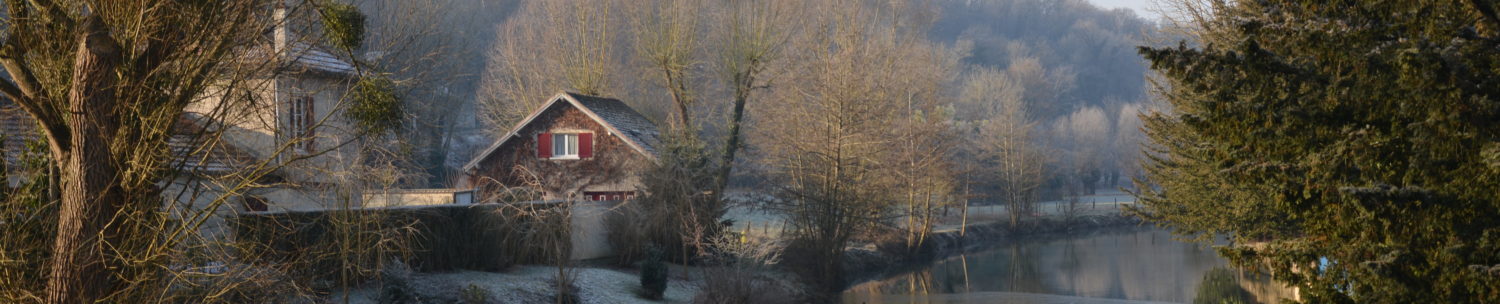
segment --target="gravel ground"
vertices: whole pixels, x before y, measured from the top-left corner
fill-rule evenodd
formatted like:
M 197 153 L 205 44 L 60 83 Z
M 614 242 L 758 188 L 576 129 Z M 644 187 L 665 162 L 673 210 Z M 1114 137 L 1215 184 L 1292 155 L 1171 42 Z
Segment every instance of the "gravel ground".
M 489 291 L 494 303 L 550 303 L 553 288 L 552 281 L 556 275 L 556 268 L 545 266 L 521 266 L 507 272 L 500 273 L 469 271 L 446 273 L 428 273 L 414 274 L 412 284 L 421 288 L 423 293 L 438 295 L 444 298 L 456 298 L 459 290 L 471 284 Z M 637 296 L 639 289 L 639 277 L 635 274 L 600 268 L 578 268 L 575 286 L 579 286 L 581 303 L 589 304 L 640 303 L 688 303 L 697 294 L 697 286 L 679 276 L 673 276 L 662 301 L 645 300 Z M 377 303 L 378 287 L 373 286 L 349 292 L 349 303 Z M 342 302 L 342 294 L 330 298 L 335 302 Z

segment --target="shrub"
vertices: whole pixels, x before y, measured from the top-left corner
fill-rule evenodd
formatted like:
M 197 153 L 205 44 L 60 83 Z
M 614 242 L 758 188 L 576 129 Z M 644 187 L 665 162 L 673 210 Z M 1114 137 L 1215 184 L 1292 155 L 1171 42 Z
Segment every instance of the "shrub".
M 573 304 L 580 303 L 579 290 L 573 283 L 574 279 L 568 275 L 562 275 L 552 281 L 556 289 L 557 289 L 553 303 L 568 304 Z
M 460 302 L 466 304 L 476 304 L 491 303 L 492 298 L 489 290 L 483 288 L 473 284 L 469 284 L 460 291 Z
M 727 211 L 726 205 L 712 194 L 715 178 L 711 158 L 705 151 L 705 144 L 695 136 L 691 130 L 678 129 L 665 132 L 660 139 L 658 162 L 642 171 L 640 177 L 642 195 L 633 202 L 641 206 L 643 223 L 650 223 L 644 231 L 653 245 L 661 246 L 671 261 L 689 263 L 703 252 L 710 250 L 707 245 L 727 228 L 721 220 Z
M 333 246 L 338 236 L 338 223 L 340 218 L 360 218 L 377 219 L 379 223 L 365 223 L 362 235 L 377 231 L 396 231 L 410 235 L 392 239 L 404 242 L 400 259 L 417 271 L 431 272 L 464 269 L 487 271 L 502 270 L 518 263 L 551 262 L 552 255 L 535 245 L 557 233 L 554 229 L 537 229 L 543 226 L 559 225 L 558 208 L 548 205 L 524 204 L 482 204 L 478 205 L 445 205 L 373 209 L 305 211 L 247 214 L 234 219 L 236 238 L 245 243 L 246 256 L 264 257 L 256 263 L 271 264 L 289 262 L 305 263 L 298 271 L 326 277 L 337 272 L 340 266 L 332 260 L 336 255 L 318 254 L 327 250 L 308 250 Z M 351 217 L 346 214 L 362 214 Z
M 642 297 L 654 300 L 660 300 L 662 297 L 667 286 L 668 276 L 668 269 L 665 260 L 665 254 L 662 249 L 653 245 L 647 248 L 645 259 L 642 263 L 640 275 L 640 280 L 643 291 Z
M 646 223 L 651 223 L 641 203 L 635 202 L 628 202 L 620 205 L 607 215 L 605 222 L 607 229 L 607 240 L 614 252 L 616 265 L 623 266 L 631 266 L 645 255 L 646 245 L 651 243 L 650 228 Z
M 700 293 L 693 299 L 693 303 L 718 304 L 783 303 L 799 302 L 794 292 L 795 287 L 786 285 L 787 280 L 775 278 L 779 273 L 772 266 L 780 260 L 781 248 L 769 242 L 748 238 L 741 238 L 732 232 L 714 241 L 714 248 L 719 250 L 710 260 L 715 266 L 705 267 Z
M 1255 303 L 1255 297 L 1242 287 L 1238 283 L 1233 271 L 1225 268 L 1214 268 L 1205 274 L 1203 279 L 1199 286 L 1195 297 L 1192 303 L 1199 304 L 1232 304 Z
M 380 295 L 378 301 L 381 303 L 396 304 L 405 303 L 421 303 L 422 300 L 417 291 L 411 287 L 411 269 L 404 264 L 398 261 L 393 263 L 382 269 L 380 273 L 381 285 Z

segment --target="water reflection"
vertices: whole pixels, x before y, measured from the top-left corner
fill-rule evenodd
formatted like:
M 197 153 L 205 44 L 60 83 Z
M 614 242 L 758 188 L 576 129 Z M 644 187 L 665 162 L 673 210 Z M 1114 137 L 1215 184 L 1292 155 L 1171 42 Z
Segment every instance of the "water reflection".
M 1227 263 L 1208 248 L 1173 240 L 1168 231 L 1145 228 L 1132 228 L 1118 231 L 1041 241 L 1020 242 L 956 257 L 935 263 L 923 269 L 883 280 L 860 284 L 845 292 L 845 303 L 985 303 L 1002 302 L 1029 303 L 1087 302 L 1112 303 L 1129 301 L 1090 300 L 1085 298 L 1174 302 L 1193 302 L 1198 295 L 1200 283 L 1207 280 L 1216 284 L 1210 291 L 1236 296 L 1241 294 L 1227 287 L 1232 284 L 1247 295 L 1249 302 L 1274 302 L 1292 296 L 1292 292 L 1264 277 L 1229 269 Z

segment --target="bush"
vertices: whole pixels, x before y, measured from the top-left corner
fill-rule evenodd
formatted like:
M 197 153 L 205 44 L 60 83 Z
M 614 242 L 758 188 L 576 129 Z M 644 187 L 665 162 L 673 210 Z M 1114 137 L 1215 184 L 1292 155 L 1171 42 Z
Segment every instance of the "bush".
M 639 202 L 628 202 L 620 205 L 607 215 L 605 222 L 607 229 L 607 240 L 614 252 L 615 263 L 619 266 L 630 266 L 644 257 L 647 245 L 651 243 L 650 228 L 647 224 L 651 222 Z
M 422 299 L 411 285 L 411 269 L 401 262 L 396 262 L 382 269 L 380 273 L 381 279 L 381 286 L 380 295 L 378 301 L 382 303 L 396 304 L 403 303 L 421 303 Z
M 665 254 L 661 248 L 653 245 L 646 250 L 646 255 L 645 259 L 642 263 L 640 275 L 640 280 L 643 291 L 642 296 L 649 299 L 656 300 L 661 299 L 667 286 L 668 276 L 668 268 L 665 262 Z
M 243 243 L 244 256 L 262 257 L 255 263 L 268 264 L 297 263 L 291 269 L 324 280 L 332 280 L 343 267 L 336 252 L 341 229 L 337 223 L 343 218 L 365 218 L 379 222 L 364 224 L 356 232 L 362 235 L 380 231 L 399 231 L 403 237 L 377 239 L 382 244 L 392 240 L 403 243 L 396 259 L 421 272 L 449 271 L 463 269 L 486 271 L 499 271 L 519 263 L 537 263 L 552 262 L 554 254 L 536 245 L 557 238 L 558 229 L 542 229 L 565 222 L 554 205 L 522 204 L 483 204 L 479 205 L 444 205 L 372 209 L 328 210 L 246 214 L 233 219 L 237 239 Z M 373 256 L 370 258 L 384 260 L 392 257 Z
M 641 209 L 637 220 L 648 225 L 642 230 L 653 245 L 661 246 L 671 261 L 688 263 L 711 249 L 706 248 L 708 243 L 725 231 L 726 226 L 721 221 L 727 210 L 726 205 L 712 193 L 716 177 L 711 158 L 705 151 L 705 144 L 689 130 L 671 130 L 664 133 L 658 146 L 658 162 L 642 171 L 640 177 L 642 195 L 634 201 Z
M 770 242 L 755 239 L 741 238 L 732 232 L 714 241 L 714 247 L 720 250 L 709 261 L 717 266 L 706 267 L 700 291 L 694 299 L 693 303 L 716 304 L 786 303 L 799 302 L 795 293 L 796 287 L 787 285 L 788 280 L 778 279 L 776 275 L 786 275 L 775 271 L 773 267 L 780 259 L 781 249 Z
M 1195 297 L 1192 303 L 1199 304 L 1232 304 L 1255 303 L 1255 297 L 1242 287 L 1239 284 L 1233 271 L 1225 268 L 1214 268 L 1205 274 L 1203 279 L 1199 286 Z
M 483 288 L 473 284 L 470 284 L 461 290 L 460 302 L 466 304 L 480 304 L 492 302 L 492 298 L 489 290 Z
M 576 304 L 581 302 L 578 288 L 574 285 L 573 278 L 568 275 L 562 275 L 555 279 L 551 282 L 556 290 L 553 303 L 566 304 Z

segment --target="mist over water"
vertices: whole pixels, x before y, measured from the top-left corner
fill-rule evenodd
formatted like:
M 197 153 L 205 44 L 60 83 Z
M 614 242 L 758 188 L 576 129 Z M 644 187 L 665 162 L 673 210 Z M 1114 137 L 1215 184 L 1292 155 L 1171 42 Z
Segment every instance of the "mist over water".
M 1168 231 L 1154 228 L 1126 228 L 1085 235 L 1045 240 L 1021 241 L 946 259 L 909 273 L 853 286 L 844 293 L 844 303 L 1127 303 L 1138 301 L 1188 303 L 1199 297 L 1247 296 L 1255 302 L 1274 303 L 1295 294 L 1264 276 L 1235 270 L 1211 248 L 1175 240 Z M 1206 279 L 1218 282 L 1209 288 L 1201 288 Z

